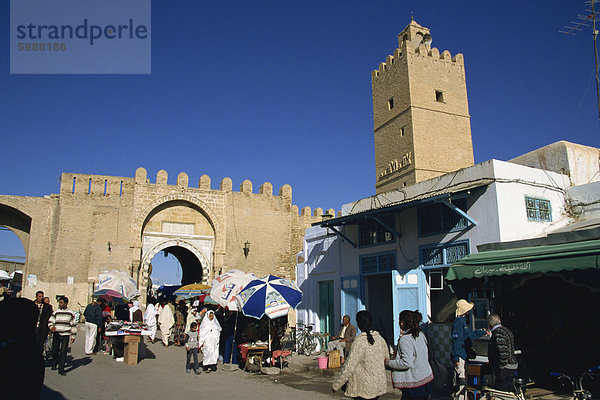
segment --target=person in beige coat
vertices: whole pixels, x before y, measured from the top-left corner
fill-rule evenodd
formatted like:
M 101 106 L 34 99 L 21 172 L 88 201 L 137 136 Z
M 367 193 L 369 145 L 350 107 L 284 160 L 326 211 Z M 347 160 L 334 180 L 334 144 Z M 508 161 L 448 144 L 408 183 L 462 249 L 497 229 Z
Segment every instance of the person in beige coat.
M 372 318 L 369 312 L 364 310 L 357 313 L 356 318 L 357 324 L 362 333 L 356 337 L 352 345 L 352 350 L 339 376 L 332 386 L 333 393 L 337 391 L 347 382 L 347 388 L 344 395 L 354 398 L 375 399 L 387 392 L 387 380 L 385 368 L 385 361 L 389 356 L 386 342 L 377 331 L 371 331 L 371 322 Z

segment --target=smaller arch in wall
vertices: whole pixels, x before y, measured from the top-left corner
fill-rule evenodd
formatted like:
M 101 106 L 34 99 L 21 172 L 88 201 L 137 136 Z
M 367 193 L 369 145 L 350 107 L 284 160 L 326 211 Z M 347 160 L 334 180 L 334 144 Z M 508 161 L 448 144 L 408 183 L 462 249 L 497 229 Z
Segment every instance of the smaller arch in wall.
M 186 249 L 193 253 L 199 260 L 202 266 L 202 284 L 209 284 L 209 282 L 211 267 L 209 259 L 203 252 L 191 243 L 185 240 L 178 238 L 176 239 L 170 238 L 158 243 L 143 255 L 141 265 L 142 263 L 140 286 L 139 288 L 142 292 L 150 283 L 150 277 L 151 271 L 150 264 L 152 259 L 161 251 L 170 247 L 181 247 Z

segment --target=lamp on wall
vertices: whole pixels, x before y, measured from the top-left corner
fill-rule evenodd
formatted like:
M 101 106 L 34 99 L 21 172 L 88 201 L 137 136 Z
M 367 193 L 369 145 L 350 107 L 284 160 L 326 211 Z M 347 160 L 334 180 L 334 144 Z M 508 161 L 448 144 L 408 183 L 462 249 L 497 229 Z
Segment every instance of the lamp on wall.
M 250 244 L 247 240 L 244 244 L 243 250 L 246 260 L 249 253 L 250 249 Z

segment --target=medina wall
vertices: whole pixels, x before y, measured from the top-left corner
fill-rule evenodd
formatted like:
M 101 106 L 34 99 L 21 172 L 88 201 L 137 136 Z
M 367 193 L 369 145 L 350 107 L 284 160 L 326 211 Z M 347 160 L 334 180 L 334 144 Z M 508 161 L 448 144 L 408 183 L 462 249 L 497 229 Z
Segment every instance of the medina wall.
M 151 183 L 144 168 L 138 168 L 133 177 L 62 173 L 60 193 L 42 197 L 0 196 L 0 225 L 10 227 L 22 241 L 27 258 L 24 268 L 23 296 L 32 298 L 36 290 L 42 290 L 54 301 L 57 294 L 69 296 L 72 308 L 88 302 L 100 272 L 113 269 L 127 271 L 138 283 L 139 288 L 143 293 L 150 282 L 151 259 L 162 247 L 179 246 L 191 248 L 203 265 L 203 282 L 210 283 L 216 274 L 235 268 L 261 276 L 271 274 L 294 279 L 295 256 L 302 248 L 305 229 L 322 218 L 323 209 L 300 208 L 292 203 L 292 187 L 284 184 L 274 195 L 272 185 L 267 181 L 256 190 L 248 179 L 241 183 L 239 191 L 233 189 L 231 178 L 224 178 L 216 189 L 211 188 L 211 178 L 204 174 L 193 188 L 186 173 L 178 174 L 175 184 L 169 184 L 167 171 L 160 170 Z M 154 246 L 154 253 L 145 245 L 149 240 Z M 246 257 L 243 248 L 249 242 L 249 251 Z

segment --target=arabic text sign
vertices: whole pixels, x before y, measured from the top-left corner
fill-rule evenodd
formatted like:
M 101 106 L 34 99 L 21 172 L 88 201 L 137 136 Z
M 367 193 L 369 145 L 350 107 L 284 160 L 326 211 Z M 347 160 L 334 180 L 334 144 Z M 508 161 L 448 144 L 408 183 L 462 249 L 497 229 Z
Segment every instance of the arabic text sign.
M 529 272 L 531 268 L 530 262 L 521 262 L 517 263 L 510 263 L 491 266 L 482 266 L 474 270 L 474 276 L 477 277 L 496 275 L 518 273 L 522 273 Z

